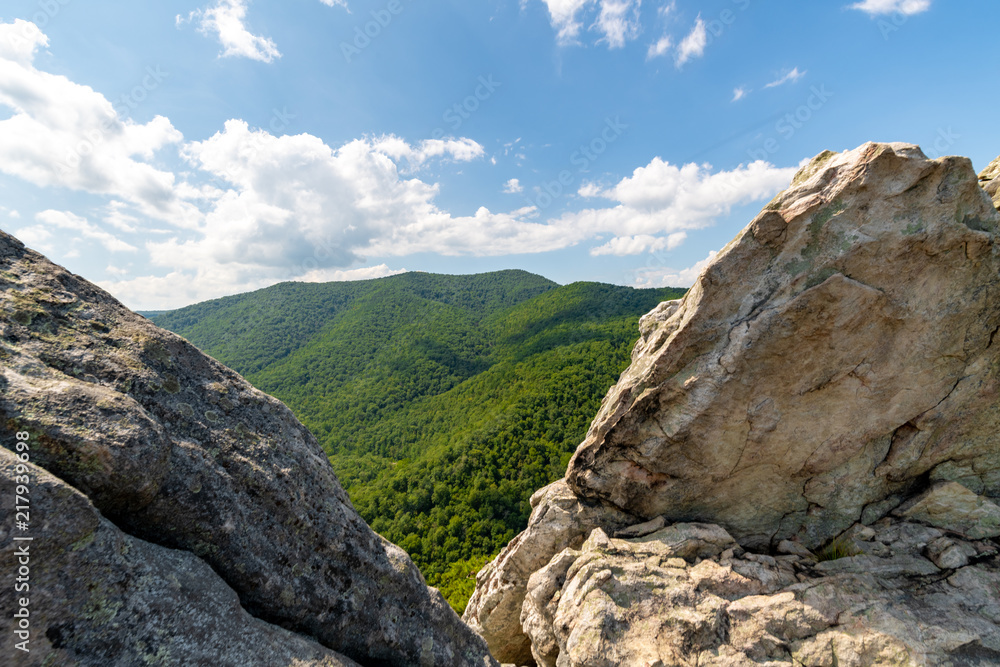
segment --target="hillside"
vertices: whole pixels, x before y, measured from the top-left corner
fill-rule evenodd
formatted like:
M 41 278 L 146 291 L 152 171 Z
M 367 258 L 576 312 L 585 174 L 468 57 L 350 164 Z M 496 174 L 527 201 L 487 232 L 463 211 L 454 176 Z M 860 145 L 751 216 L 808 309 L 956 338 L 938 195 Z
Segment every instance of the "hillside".
M 683 289 L 642 290 L 590 283 L 561 286 L 519 270 L 472 276 L 404 275 L 357 283 L 284 284 L 249 294 L 215 300 L 157 316 L 155 323 L 179 334 L 244 375 L 252 384 L 284 401 L 318 438 L 358 511 L 380 533 L 408 551 L 432 585 L 439 586 L 451 604 L 461 611 L 473 588 L 471 574 L 527 524 L 531 491 L 561 477 L 602 397 L 628 363 L 629 353 L 638 335 L 637 319 L 663 300 L 680 297 Z

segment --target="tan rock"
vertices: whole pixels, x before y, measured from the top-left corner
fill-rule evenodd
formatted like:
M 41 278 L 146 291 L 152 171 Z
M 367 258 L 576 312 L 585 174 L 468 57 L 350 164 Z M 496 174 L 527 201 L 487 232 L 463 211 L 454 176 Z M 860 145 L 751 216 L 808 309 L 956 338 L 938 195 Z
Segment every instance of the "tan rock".
M 579 549 L 590 534 L 599 525 L 611 530 L 639 523 L 636 518 L 599 502 L 591 502 L 578 498 L 562 480 L 535 492 L 531 499 L 532 512 L 527 529 L 506 546 L 503 551 L 477 575 L 476 589 L 462 618 L 488 642 L 493 656 L 503 663 L 528 664 L 532 659 L 530 640 L 521 630 L 521 615 L 529 578 L 535 572 L 546 566 L 554 555 L 566 549 Z
M 987 193 L 992 199 L 996 207 L 1000 210 L 1000 156 L 978 175 L 982 186 Z
M 1000 324 L 1000 216 L 985 196 L 967 158 L 928 159 L 915 145 L 867 144 L 854 151 L 818 155 L 709 265 L 683 300 L 664 303 L 642 319 L 631 365 L 610 392 L 571 462 L 556 506 L 563 525 L 552 540 L 537 528 L 550 500 L 536 503 L 532 523 L 480 577 L 466 619 L 482 632 L 499 657 L 527 655 L 527 641 L 514 624 L 530 574 L 601 526 L 609 535 L 626 526 L 663 516 L 669 522 L 721 524 L 744 548 L 765 550 L 787 539 L 813 550 L 860 522 L 872 525 L 920 490 L 927 479 L 958 479 L 990 497 L 1000 497 L 1000 402 L 1000 346 L 992 344 Z M 941 534 L 920 533 L 925 527 L 892 528 L 891 520 L 877 540 L 855 540 L 885 575 L 939 571 L 920 551 Z M 764 591 L 808 576 L 787 562 L 776 566 L 736 557 L 736 549 L 726 556 Z
M 724 565 L 709 557 L 693 567 L 677 568 L 651 564 L 643 551 L 629 549 L 595 529 L 582 551 L 565 550 L 532 577 L 524 607 L 525 631 L 531 639 L 538 664 L 547 667 L 581 667 L 588 665 L 712 665 L 718 667 L 748 667 L 752 665 L 850 667 L 996 664 L 1000 654 L 1000 561 L 960 567 L 946 580 L 920 577 L 939 570 L 915 552 L 899 553 L 890 558 L 842 559 L 850 568 L 802 568 L 798 579 L 781 574 L 790 562 L 751 552 Z M 921 534 L 905 528 L 906 522 L 893 521 L 899 535 Z
M 819 156 L 705 269 L 685 298 L 649 320 L 636 359 L 609 394 L 567 471 L 567 482 L 581 496 L 605 501 L 641 517 L 665 516 L 668 521 L 700 521 L 723 524 L 743 546 L 763 547 L 796 536 L 805 547 L 815 547 L 859 521 L 865 508 L 908 489 L 920 476 L 944 461 L 962 459 L 1000 496 L 993 473 L 1000 465 L 995 439 L 1000 429 L 1000 406 L 995 399 L 1000 348 L 991 344 L 1000 322 L 1000 258 L 996 238 L 1000 216 L 983 195 L 969 161 L 963 158 L 927 159 L 916 146 L 868 143 L 855 151 Z
M 1000 507 L 985 497 L 977 495 L 960 484 L 953 482 L 942 482 L 932 486 L 928 491 L 899 508 L 895 514 L 917 521 L 924 522 L 942 529 L 958 532 L 973 540 L 1000 536 Z

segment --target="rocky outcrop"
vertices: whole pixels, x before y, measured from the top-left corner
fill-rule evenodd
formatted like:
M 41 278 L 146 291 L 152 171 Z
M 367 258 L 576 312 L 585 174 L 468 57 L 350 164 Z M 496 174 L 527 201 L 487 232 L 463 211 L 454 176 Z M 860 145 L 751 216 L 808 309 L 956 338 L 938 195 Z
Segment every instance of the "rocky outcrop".
M 1000 156 L 978 175 L 983 188 L 992 199 L 995 206 L 1000 210 Z
M 847 153 L 823 153 L 798 172 L 790 188 L 775 198 L 709 265 L 683 300 L 665 303 L 644 318 L 630 368 L 610 391 L 588 433 L 570 463 L 565 482 L 575 499 L 563 498 L 562 504 L 614 509 L 616 520 L 606 522 L 592 510 L 576 521 L 575 537 L 601 527 L 608 535 L 622 527 L 617 517 L 720 525 L 747 551 L 768 555 L 783 545 L 785 551 L 815 550 L 856 524 L 872 525 L 933 484 L 951 482 L 983 497 L 974 525 L 989 523 L 991 499 L 1000 497 L 1000 405 L 997 401 L 1000 363 L 1000 247 L 996 244 L 1000 219 L 967 159 L 952 157 L 929 161 L 915 145 L 868 144 Z M 580 549 L 574 544 L 541 538 L 529 528 L 481 573 L 465 618 L 484 633 L 499 660 L 523 663 L 523 654 L 505 649 L 530 644 L 520 625 L 491 617 L 490 609 L 527 608 L 520 591 L 529 584 L 505 562 L 566 562 L 565 549 Z M 558 644 L 558 632 L 540 637 L 547 650 Z M 940 544 L 949 555 L 942 562 L 957 562 L 958 552 Z M 542 499 L 533 512 L 542 517 L 547 511 Z M 613 626 L 613 615 L 597 615 Z
M 537 664 L 544 667 L 610 667 L 620 665 L 661 665 L 727 667 L 764 664 L 776 667 L 866 667 L 877 665 L 996 665 L 1000 659 L 1000 561 L 995 544 L 946 538 L 940 530 L 887 517 L 870 528 L 858 524 L 844 539 L 856 555 L 820 562 L 813 556 L 744 553 L 720 527 L 700 525 L 696 532 L 713 536 L 707 540 L 692 537 L 678 545 L 677 534 L 693 532 L 690 525 L 677 525 L 640 539 L 610 539 L 598 528 L 578 550 L 565 549 L 531 577 L 521 619 Z M 924 555 L 938 553 L 941 541 L 964 555 L 958 563 L 940 566 Z
M 274 626 L 297 633 L 364 664 L 451 665 L 494 664 L 483 641 L 459 620 L 437 591 L 428 588 L 406 553 L 377 536 L 355 512 L 315 439 L 280 402 L 256 390 L 235 373 L 123 307 L 109 295 L 0 232 L 0 444 L 12 450 L 16 431 L 31 434 L 31 461 L 66 484 L 50 498 L 52 510 L 33 514 L 38 542 L 57 539 L 62 501 L 79 509 L 79 518 L 96 537 L 74 537 L 68 544 L 81 545 L 79 552 L 40 548 L 36 566 L 45 572 L 77 571 L 79 591 L 57 590 L 47 593 L 72 605 L 89 604 L 86 591 L 101 591 L 101 609 L 115 609 L 111 629 L 100 623 L 108 613 L 82 614 L 69 629 L 60 613 L 40 617 L 32 659 L 74 650 L 79 664 L 110 664 L 96 658 L 91 637 L 127 635 L 135 620 L 125 621 L 125 612 L 174 582 L 197 581 L 211 588 L 213 600 L 200 601 L 190 612 L 227 608 L 214 630 L 161 641 L 176 657 L 188 649 L 211 656 L 214 637 L 230 626 L 248 636 L 247 650 L 275 638 L 283 655 L 317 656 L 346 661 Z M 136 550 L 104 567 L 89 567 L 118 544 Z M 0 538 L 0 554 L 8 564 L 14 550 L 10 530 Z M 142 558 L 164 563 L 162 577 L 145 576 Z M 12 607 L 9 588 L 0 591 L 4 610 Z M 228 589 L 236 592 L 244 612 L 233 608 Z M 73 489 L 87 497 L 106 522 Z M 8 614 L 0 623 L 3 632 L 11 620 Z M 212 581 L 209 567 L 222 579 Z
M 14 572 L 22 559 L 28 562 L 28 575 L 21 577 L 29 587 L 16 596 L 12 585 L 0 590 L 0 627 L 6 639 L 4 664 L 30 666 L 131 667 L 135 665 L 214 665 L 229 667 L 288 665 L 356 667 L 356 663 L 303 636 L 254 618 L 243 609 L 238 596 L 205 562 L 188 552 L 168 549 L 127 535 L 104 517 L 82 493 L 37 466 L 28 464 L 30 513 L 40 525 L 34 541 L 17 543 L 29 556 L 14 558 L 12 550 L 4 549 L 1 563 L 5 572 Z M 18 458 L 6 449 L 0 449 L 0 498 L 15 499 Z M 14 635 L 14 610 L 20 610 L 13 597 L 27 598 L 29 626 L 22 638 Z M 0 524 L 0 543 L 22 534 L 15 530 L 15 513 L 6 511 Z M 26 653 L 11 646 L 27 638 Z

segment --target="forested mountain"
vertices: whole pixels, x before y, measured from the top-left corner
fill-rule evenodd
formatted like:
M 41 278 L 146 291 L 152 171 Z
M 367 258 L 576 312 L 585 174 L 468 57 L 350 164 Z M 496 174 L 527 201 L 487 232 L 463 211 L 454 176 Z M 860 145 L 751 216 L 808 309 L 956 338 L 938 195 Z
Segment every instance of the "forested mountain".
M 605 392 L 627 365 L 639 317 L 661 301 L 683 295 L 680 289 L 643 290 L 592 283 L 559 286 L 541 277 L 517 270 L 470 276 L 449 276 L 415 273 L 361 282 L 317 284 L 288 283 L 247 294 L 215 300 L 156 316 L 155 323 L 178 333 L 242 374 L 256 386 L 284 401 L 320 440 L 357 509 L 377 532 L 408 550 L 432 585 L 436 585 L 459 611 L 475 585 L 470 576 L 526 525 L 531 492 L 562 476 L 571 453 L 582 438 Z

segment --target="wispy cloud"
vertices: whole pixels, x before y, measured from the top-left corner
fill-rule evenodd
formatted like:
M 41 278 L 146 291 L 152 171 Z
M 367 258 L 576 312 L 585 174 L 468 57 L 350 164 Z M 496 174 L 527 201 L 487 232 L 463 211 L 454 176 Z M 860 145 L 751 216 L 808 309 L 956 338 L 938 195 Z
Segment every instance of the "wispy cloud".
M 599 17 L 594 25 L 604 36 L 600 41 L 606 42 L 611 49 L 622 48 L 626 42 L 637 37 L 641 30 L 641 25 L 639 19 L 639 11 L 641 4 L 641 0 L 602 0 Z
M 672 39 L 668 36 L 664 36 L 654 43 L 650 44 L 647 54 L 647 60 L 648 60 L 666 55 L 672 45 Z
M 732 103 L 743 99 L 748 95 L 749 91 L 743 87 L 739 87 L 734 89 Z
M 780 78 L 765 85 L 765 88 L 774 88 L 789 83 L 794 83 L 801 79 L 808 72 L 800 72 L 798 68 L 795 67 Z
M 340 6 L 348 9 L 347 0 L 319 0 L 324 4 L 331 7 L 336 6 Z
M 557 32 L 557 40 L 560 45 L 578 44 L 586 16 L 593 16 L 596 9 L 597 14 L 589 28 L 603 35 L 596 41 L 606 43 L 610 49 L 622 48 L 627 42 L 636 38 L 641 33 L 641 25 L 639 15 L 641 0 L 542 0 L 548 9 L 551 24 Z M 521 0 L 522 7 L 529 0 Z
M 222 57 L 244 57 L 268 63 L 282 56 L 274 41 L 268 38 L 253 34 L 246 28 L 245 21 L 249 0 L 219 0 L 214 6 L 191 12 L 186 20 L 178 14 L 176 21 L 178 25 L 197 19 L 199 31 L 205 34 L 216 34 L 223 48 Z M 341 5 L 340 0 L 320 0 L 325 3 L 336 2 Z
M 931 6 L 931 0 L 864 0 L 848 6 L 852 9 L 860 10 L 873 16 L 887 14 L 894 14 L 913 15 L 929 10 Z
M 706 25 L 703 19 L 699 16 L 692 31 L 683 39 L 678 48 L 678 52 L 676 58 L 676 64 L 678 68 L 682 66 L 691 59 L 700 57 L 703 55 L 708 42 Z

